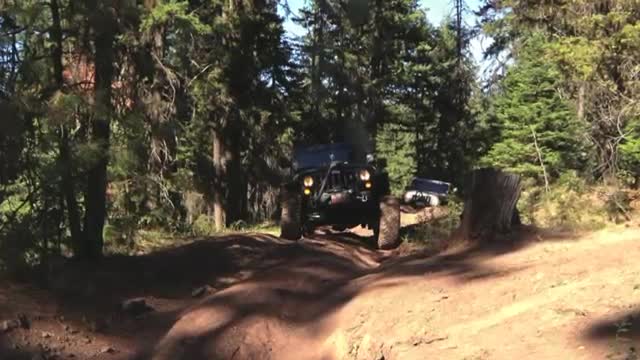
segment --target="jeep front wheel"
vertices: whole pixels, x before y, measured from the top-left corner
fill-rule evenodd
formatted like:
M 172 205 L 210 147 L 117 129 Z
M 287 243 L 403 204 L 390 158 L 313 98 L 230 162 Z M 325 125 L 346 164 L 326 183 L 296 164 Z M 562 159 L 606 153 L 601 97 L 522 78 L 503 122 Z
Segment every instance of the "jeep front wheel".
M 284 188 L 281 192 L 281 217 L 280 221 L 281 233 L 281 238 L 289 240 L 297 240 L 301 238 L 303 234 L 301 207 L 301 202 L 300 195 L 293 191 Z
M 380 219 L 374 227 L 374 231 L 379 249 L 386 250 L 397 248 L 400 244 L 400 234 L 399 234 L 401 225 L 400 220 L 400 202 L 397 198 L 390 196 L 385 196 L 380 203 Z

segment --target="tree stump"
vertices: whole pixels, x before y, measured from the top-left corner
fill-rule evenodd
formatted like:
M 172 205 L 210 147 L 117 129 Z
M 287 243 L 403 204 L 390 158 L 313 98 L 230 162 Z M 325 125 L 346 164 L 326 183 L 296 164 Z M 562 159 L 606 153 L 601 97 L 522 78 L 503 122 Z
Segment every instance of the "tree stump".
M 464 239 L 473 240 L 489 240 L 496 234 L 502 234 L 510 232 L 513 225 L 520 225 L 520 218 L 516 207 L 521 191 L 521 180 L 518 175 L 506 173 L 492 168 L 475 170 L 468 181 L 468 194 L 466 198 L 459 233 Z

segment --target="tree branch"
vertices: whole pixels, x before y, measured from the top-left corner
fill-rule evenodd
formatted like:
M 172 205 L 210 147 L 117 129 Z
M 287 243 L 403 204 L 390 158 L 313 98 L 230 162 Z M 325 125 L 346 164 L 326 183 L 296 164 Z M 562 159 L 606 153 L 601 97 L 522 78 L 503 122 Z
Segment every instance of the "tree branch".
M 546 169 L 546 167 L 544 163 L 542 153 L 540 148 L 538 144 L 537 137 L 535 130 L 533 126 L 530 126 L 534 142 L 534 144 L 537 154 L 540 165 L 542 169 L 545 183 L 545 190 L 548 194 L 550 190 L 548 175 Z

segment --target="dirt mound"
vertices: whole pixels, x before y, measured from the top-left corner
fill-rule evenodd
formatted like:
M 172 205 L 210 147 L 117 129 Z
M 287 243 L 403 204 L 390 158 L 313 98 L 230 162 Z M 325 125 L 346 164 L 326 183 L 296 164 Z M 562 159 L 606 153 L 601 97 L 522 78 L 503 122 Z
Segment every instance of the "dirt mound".
M 377 251 L 364 239 L 348 234 L 319 235 L 313 239 L 292 242 L 261 234 L 246 234 L 199 240 L 188 245 L 135 257 L 114 256 L 94 264 L 67 263 L 56 267 L 49 276 L 52 288 L 45 290 L 31 285 L 0 281 L 0 322 L 13 319 L 17 314 L 26 313 L 32 320 L 33 327 L 0 334 L 0 359 L 28 359 L 42 355 L 64 358 L 72 355 L 81 359 L 124 359 L 147 358 L 158 342 L 193 309 L 203 306 L 233 308 L 234 320 L 241 324 L 251 322 L 253 307 L 266 314 L 274 314 L 282 310 L 285 318 L 295 305 L 293 301 L 282 306 L 281 300 L 297 296 L 302 303 L 378 266 L 390 254 Z M 131 299 L 140 299 L 146 310 L 130 314 L 122 311 L 122 304 Z M 315 315 L 301 314 L 305 319 L 324 316 L 321 309 Z M 102 353 L 106 349 L 114 350 Z
M 319 349 L 323 338 L 329 335 L 332 328 L 332 314 L 356 295 L 356 291 L 345 286 L 350 280 L 370 271 L 379 265 L 380 253 L 345 243 L 336 243 L 323 239 L 304 240 L 294 246 L 299 250 L 298 256 L 292 256 L 289 263 L 268 270 L 212 296 L 185 312 L 176 324 L 158 345 L 151 356 L 154 360 L 195 359 L 300 359 L 311 355 L 306 353 L 311 349 Z

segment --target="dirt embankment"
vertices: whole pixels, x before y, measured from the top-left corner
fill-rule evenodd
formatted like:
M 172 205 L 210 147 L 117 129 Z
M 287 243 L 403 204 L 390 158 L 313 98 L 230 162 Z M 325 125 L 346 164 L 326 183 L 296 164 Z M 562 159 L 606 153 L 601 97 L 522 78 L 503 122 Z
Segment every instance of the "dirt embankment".
M 0 353 L 12 351 L 15 358 L 43 351 L 36 346 L 45 343 L 50 348 L 62 341 L 65 345 L 54 352 L 63 358 L 73 355 L 79 358 L 179 360 L 184 359 L 307 359 L 311 360 L 366 359 L 606 359 L 633 359 L 640 347 L 640 229 L 620 229 L 579 237 L 524 232 L 521 239 L 507 245 L 457 249 L 435 256 L 394 257 L 393 253 L 372 250 L 355 237 L 344 235 L 323 235 L 293 243 L 261 235 L 206 240 L 185 247 L 133 259 L 110 259 L 101 268 L 101 285 L 77 298 L 72 307 L 69 296 L 55 298 L 44 292 L 21 287 L 0 290 L 0 315 L 7 317 L 24 311 L 33 319 L 31 329 L 18 329 L 0 336 Z M 143 296 L 155 310 L 136 319 L 112 315 L 112 305 L 123 298 Z M 88 315 L 93 318 L 112 317 L 103 328 L 90 328 L 81 318 Z M 216 289 L 201 298 L 193 298 L 192 289 L 205 283 Z M 65 329 L 65 325 L 77 329 L 75 335 Z M 98 310 L 92 312 L 90 299 Z

